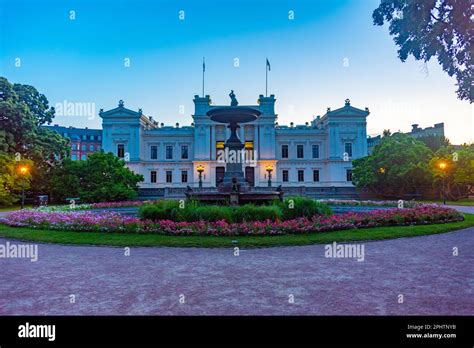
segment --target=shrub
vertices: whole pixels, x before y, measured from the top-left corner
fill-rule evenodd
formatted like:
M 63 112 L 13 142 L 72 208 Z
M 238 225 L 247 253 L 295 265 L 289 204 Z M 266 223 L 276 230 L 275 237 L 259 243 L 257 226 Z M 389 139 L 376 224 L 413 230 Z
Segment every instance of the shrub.
M 256 206 L 252 204 L 246 204 L 246 205 L 235 207 L 233 213 L 233 221 L 236 222 L 266 221 L 269 220 L 274 221 L 281 220 L 282 216 L 282 212 L 281 208 L 277 205 L 261 206 Z
M 163 200 L 153 204 L 148 204 L 144 205 L 139 208 L 139 215 L 142 219 L 155 221 L 160 220 L 174 220 L 177 218 L 179 206 L 179 201 L 167 201 Z
M 283 220 L 287 220 L 294 219 L 299 217 L 303 217 L 310 218 L 317 215 L 329 215 L 332 213 L 331 210 L 327 204 L 319 202 L 313 199 L 305 197 L 301 197 L 289 197 L 282 202 L 280 202 L 280 206 L 282 210 L 282 216 Z

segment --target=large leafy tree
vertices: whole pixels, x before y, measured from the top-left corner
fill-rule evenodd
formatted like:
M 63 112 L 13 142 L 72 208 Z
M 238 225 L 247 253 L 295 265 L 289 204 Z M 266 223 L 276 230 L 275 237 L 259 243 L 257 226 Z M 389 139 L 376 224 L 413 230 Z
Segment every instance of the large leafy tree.
M 17 194 L 22 188 L 26 190 L 30 188 L 30 179 L 31 173 L 27 172 L 24 174 L 20 174 L 18 168 L 19 170 L 20 165 L 26 165 L 31 166 L 31 161 L 17 161 L 15 157 L 6 153 L 0 152 L 0 205 L 11 205 L 19 200 L 19 195 Z
M 474 144 L 468 145 L 465 144 L 459 147 L 447 146 L 440 148 L 435 154 L 430 161 L 430 166 L 433 176 L 433 184 L 437 191 L 444 194 L 448 199 L 455 200 L 465 197 L 469 194 L 474 194 Z M 446 164 L 444 168 L 439 165 L 442 163 Z
M 365 188 L 371 191 L 383 194 L 389 196 L 394 196 L 402 198 L 406 195 L 420 193 L 423 188 L 430 187 L 431 183 L 431 173 L 429 169 L 429 161 L 432 155 L 432 151 L 423 143 L 405 134 L 398 133 L 391 136 L 387 135 L 383 137 L 381 141 L 374 149 L 371 155 L 353 161 L 353 180 L 355 185 L 360 188 Z
M 88 157 L 87 161 L 77 161 L 65 160 L 61 166 L 56 166 L 53 171 L 52 178 L 52 193 L 55 200 L 63 203 L 66 198 L 78 197 L 85 202 L 118 201 L 136 198 L 137 195 L 138 183 L 143 180 L 143 176 L 136 174 L 125 166 L 125 162 L 111 153 L 97 152 Z
M 437 58 L 443 70 L 451 76 L 455 76 L 458 88 L 457 93 L 459 99 L 466 100 L 472 103 L 474 98 L 471 84 L 473 78 L 474 60 L 473 55 L 474 29 L 471 19 L 473 15 L 473 10 L 471 0 L 381 0 L 380 4 L 373 14 L 374 25 L 382 26 L 385 22 L 389 23 L 389 31 L 398 47 L 399 58 L 404 63 L 410 54 L 417 60 L 428 61 L 433 57 Z
M 46 192 L 49 181 L 51 168 L 63 158 L 69 154 L 69 145 L 67 139 L 48 129 L 41 127 L 44 123 L 50 123 L 54 116 L 54 108 L 50 108 L 46 97 L 31 86 L 19 84 L 11 84 L 6 78 L 0 77 L 0 154 L 13 157 L 16 162 L 29 160 L 31 177 L 31 189 L 35 192 Z M 0 185 L 6 184 L 7 176 L 3 176 Z M 13 190 L 7 190 L 13 195 Z

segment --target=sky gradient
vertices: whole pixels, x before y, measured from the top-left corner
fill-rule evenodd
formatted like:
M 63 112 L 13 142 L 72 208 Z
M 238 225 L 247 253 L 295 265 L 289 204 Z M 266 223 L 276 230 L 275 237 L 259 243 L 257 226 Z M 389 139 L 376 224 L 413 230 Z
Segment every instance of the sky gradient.
M 410 59 L 403 64 L 397 57 L 397 49 L 386 27 L 377 27 L 372 24 L 372 11 L 378 6 L 379 0 L 291 0 L 188 1 L 182 0 L 113 0 L 42 1 L 26 0 L 0 0 L 0 75 L 14 82 L 32 85 L 47 96 L 52 106 L 62 102 L 95 103 L 95 117 L 81 116 L 57 116 L 53 123 L 68 126 L 101 128 L 101 120 L 97 115 L 99 108 L 109 109 L 116 107 L 119 99 L 124 99 L 126 107 L 136 110 L 141 107 L 144 113 L 165 124 L 191 124 L 193 109 L 193 96 L 202 92 L 202 57 L 206 59 L 206 92 L 215 104 L 229 104 L 228 92 L 233 88 L 240 104 L 255 104 L 259 94 L 265 94 L 265 57 L 270 60 L 269 92 L 277 97 L 276 108 L 280 124 L 302 124 L 317 115 L 323 115 L 327 107 L 334 109 L 343 106 L 345 98 L 350 98 L 353 106 L 370 109 L 367 130 L 368 134 L 380 133 L 385 129 L 409 131 L 413 122 L 425 127 L 444 121 L 446 135 L 455 143 L 474 142 L 474 115 L 472 105 L 456 98 L 455 80 L 443 72 L 435 60 L 426 64 Z M 70 11 L 75 11 L 76 19 L 70 20 Z M 130 59 L 130 68 L 124 65 L 126 57 Z M 21 66 L 15 66 L 16 58 L 21 58 Z M 184 21 L 179 18 L 180 10 L 184 10 Z M 289 11 L 294 11 L 294 20 L 289 19 Z M 234 66 L 235 58 L 239 59 L 239 67 Z

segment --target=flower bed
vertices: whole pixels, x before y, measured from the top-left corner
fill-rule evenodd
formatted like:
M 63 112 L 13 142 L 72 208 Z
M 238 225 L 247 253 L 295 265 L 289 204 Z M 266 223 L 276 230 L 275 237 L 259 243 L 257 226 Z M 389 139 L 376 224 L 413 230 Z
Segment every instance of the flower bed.
M 103 202 L 95 203 L 87 204 L 89 203 L 79 204 L 75 205 L 73 209 L 69 204 L 64 205 L 60 205 L 44 206 L 33 209 L 42 212 L 63 212 L 80 210 L 101 209 L 117 208 L 130 207 L 139 207 L 143 205 L 152 202 L 150 201 L 120 201 L 118 202 Z
M 464 219 L 462 215 L 453 209 L 432 205 L 422 205 L 414 208 L 379 210 L 363 213 L 351 213 L 329 216 L 316 216 L 310 219 L 306 218 L 300 218 L 284 221 L 279 221 L 228 223 L 224 221 L 210 222 L 177 222 L 166 220 L 162 220 L 154 222 L 150 220 L 141 220 L 135 217 L 125 216 L 110 212 L 102 213 L 96 213 L 87 211 L 67 212 L 42 212 L 30 210 L 16 211 L 0 219 L 0 223 L 12 226 L 54 230 L 125 233 L 152 233 L 170 235 L 203 235 L 226 236 L 269 235 L 303 234 L 358 228 L 367 228 L 381 226 L 396 226 L 441 223 L 460 221 Z

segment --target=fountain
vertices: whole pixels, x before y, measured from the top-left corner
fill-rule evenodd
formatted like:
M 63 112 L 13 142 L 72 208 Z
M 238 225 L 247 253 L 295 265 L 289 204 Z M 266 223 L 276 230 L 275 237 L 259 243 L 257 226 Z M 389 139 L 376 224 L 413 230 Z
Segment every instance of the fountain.
M 231 99 L 231 106 L 215 108 L 207 112 L 207 114 L 213 122 L 228 124 L 231 133 L 224 145 L 224 150 L 226 154 L 230 154 L 229 158 L 225 157 L 225 162 L 226 168 L 223 180 L 218 184 L 216 189 L 204 189 L 200 188 L 196 191 L 189 187 L 186 193 L 187 198 L 200 201 L 211 202 L 227 202 L 233 205 L 248 203 L 262 203 L 283 198 L 283 193 L 280 186 L 274 191 L 259 191 L 250 187 L 248 182 L 245 180 L 242 163 L 244 145 L 238 136 L 237 131 L 240 127 L 240 124 L 255 121 L 261 114 L 260 110 L 245 106 L 239 106 L 233 90 L 229 95 Z

